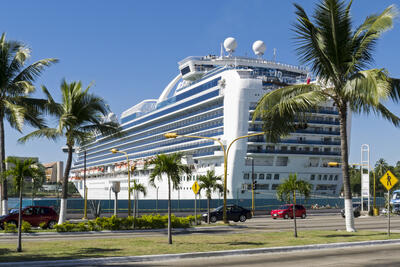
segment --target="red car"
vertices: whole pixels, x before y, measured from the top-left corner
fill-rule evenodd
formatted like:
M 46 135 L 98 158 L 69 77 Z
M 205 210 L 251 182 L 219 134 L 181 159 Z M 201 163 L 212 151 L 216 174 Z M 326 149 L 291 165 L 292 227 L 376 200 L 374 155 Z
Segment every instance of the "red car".
M 28 206 L 22 209 L 22 220 L 29 222 L 33 226 L 38 227 L 40 223 L 45 222 L 47 228 L 53 228 L 56 223 L 57 225 L 58 216 L 54 209 L 50 207 L 38 206 Z M 4 223 L 11 223 L 17 225 L 18 223 L 18 216 L 19 214 L 18 209 L 13 209 L 8 215 L 0 216 L 0 228 L 3 229 L 4 227 Z
M 280 218 L 288 219 L 289 217 L 293 219 L 293 204 L 286 204 L 284 205 L 283 205 L 277 209 L 271 211 L 271 216 L 273 219 Z M 296 209 L 295 214 L 296 212 L 296 217 L 300 217 L 303 219 L 307 218 L 305 217 L 307 216 L 305 207 L 302 205 L 296 205 Z

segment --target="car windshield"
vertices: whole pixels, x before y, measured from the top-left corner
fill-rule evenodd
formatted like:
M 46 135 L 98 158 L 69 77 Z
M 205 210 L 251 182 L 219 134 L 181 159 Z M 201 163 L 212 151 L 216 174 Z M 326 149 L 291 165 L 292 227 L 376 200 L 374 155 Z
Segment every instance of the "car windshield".
M 219 211 L 223 209 L 223 206 L 220 206 L 216 208 L 212 211 Z
M 20 211 L 17 209 L 11 209 L 9 213 L 12 214 L 16 214 Z
M 283 205 L 278 208 L 278 209 L 282 210 L 287 209 L 291 206 L 288 205 Z

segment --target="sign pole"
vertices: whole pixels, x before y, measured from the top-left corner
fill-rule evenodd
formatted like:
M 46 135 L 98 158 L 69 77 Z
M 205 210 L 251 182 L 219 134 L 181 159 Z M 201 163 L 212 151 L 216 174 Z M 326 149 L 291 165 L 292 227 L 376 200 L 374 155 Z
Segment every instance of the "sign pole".
M 196 206 L 197 202 L 196 204 L 197 200 L 197 194 L 195 194 L 194 207 L 194 211 L 195 221 L 195 225 L 197 225 L 197 210 Z
M 388 211 L 388 230 L 387 228 L 388 232 L 388 236 L 390 236 L 390 190 L 388 190 L 388 194 L 387 198 L 388 206 L 387 213 Z
M 398 179 L 389 171 L 387 171 L 380 179 L 380 181 L 383 185 L 388 191 L 387 196 L 387 205 L 388 221 L 388 225 L 387 229 L 388 233 L 387 233 L 389 237 L 390 235 L 390 190 L 394 185 L 398 183 Z

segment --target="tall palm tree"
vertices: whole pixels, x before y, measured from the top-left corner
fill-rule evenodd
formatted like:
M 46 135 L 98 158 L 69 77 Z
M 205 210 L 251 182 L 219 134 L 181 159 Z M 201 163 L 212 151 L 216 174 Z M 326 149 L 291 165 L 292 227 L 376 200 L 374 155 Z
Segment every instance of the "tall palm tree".
M 207 210 L 208 214 L 207 219 L 208 224 L 210 224 L 210 211 L 211 193 L 214 191 L 222 192 L 223 190 L 223 185 L 218 182 L 222 181 L 221 177 L 215 175 L 215 171 L 213 170 L 207 170 L 207 171 L 206 175 L 200 175 L 198 179 L 200 183 L 199 182 L 200 190 L 204 189 L 206 194 L 207 200 Z
M 14 184 L 18 193 L 19 191 L 19 205 L 18 228 L 18 239 L 17 252 L 21 252 L 22 250 L 21 228 L 22 222 L 22 195 L 24 179 L 28 178 L 34 180 L 42 179 L 45 177 L 45 173 L 43 165 L 39 164 L 32 159 L 21 160 L 21 159 L 14 157 L 8 157 L 6 160 L 7 163 L 11 165 L 11 167 L 5 173 L 6 176 L 12 176 L 14 179 Z
M 113 122 L 103 122 L 103 118 L 109 112 L 103 99 L 89 92 L 90 85 L 85 89 L 82 88 L 81 82 L 75 82 L 67 83 L 64 79 L 61 84 L 61 90 L 62 96 L 61 103 L 56 103 L 53 99 L 46 87 L 42 87 L 44 93 L 46 94 L 48 103 L 48 109 L 56 118 L 59 124 L 54 128 L 45 127 L 28 134 L 18 140 L 23 143 L 30 139 L 43 137 L 54 140 L 65 137 L 68 153 L 62 186 L 62 193 L 60 214 L 58 224 L 65 222 L 67 204 L 68 190 L 68 179 L 72 161 L 72 155 L 75 145 L 87 144 L 87 142 L 99 134 L 106 135 L 117 133 L 120 131 L 118 124 Z
M 4 32 L 0 38 L 0 173 L 5 172 L 5 136 L 4 121 L 8 121 L 11 127 L 21 132 L 25 122 L 34 127 L 40 127 L 44 126 L 43 119 L 39 113 L 45 102 L 39 99 L 29 97 L 35 90 L 33 83 L 41 74 L 45 68 L 58 61 L 52 58 L 40 60 L 26 66 L 26 62 L 30 57 L 31 50 L 25 45 L 17 41 L 10 41 L 6 40 L 6 35 Z M 8 214 L 8 203 L 7 182 L 4 178 L 1 188 L 1 201 L 2 207 L 1 214 Z
M 282 201 L 287 201 L 285 202 L 291 203 L 291 198 L 293 201 L 293 206 L 294 232 L 294 237 L 297 237 L 297 230 L 296 215 L 296 192 L 299 192 L 299 194 L 304 196 L 305 198 L 309 198 L 311 190 L 312 185 L 309 183 L 305 181 L 301 180 L 297 180 L 297 174 L 290 174 L 288 178 L 289 179 L 284 180 L 283 183 L 278 186 L 277 191 L 277 198 Z
M 146 163 L 146 166 L 150 165 L 154 165 L 154 168 L 150 170 L 151 174 L 150 173 L 149 181 L 150 185 L 155 186 L 155 179 L 162 180 L 163 178 L 163 174 L 166 175 L 168 183 L 168 243 L 172 245 L 171 220 L 171 182 L 174 189 L 178 189 L 181 179 L 181 175 L 184 173 L 190 173 L 190 169 L 188 166 L 181 163 L 183 155 L 182 153 L 175 153 L 171 154 L 161 154 L 157 155 Z
M 133 214 L 135 219 L 138 214 L 138 203 L 139 193 L 142 193 L 145 197 L 147 193 L 146 187 L 142 184 L 138 182 L 134 179 L 133 182 L 133 184 L 130 189 L 130 193 L 133 193 L 134 201 L 134 212 Z
M 261 117 L 264 122 L 264 130 L 271 141 L 277 141 L 279 137 L 290 133 L 301 127 L 307 126 L 307 111 L 318 108 L 322 104 L 332 100 L 339 113 L 341 145 L 341 156 L 345 201 L 346 223 L 346 231 L 355 231 L 349 178 L 347 121 L 349 111 L 368 114 L 372 112 L 379 115 L 388 120 L 396 126 L 400 126 L 400 119 L 392 113 L 381 102 L 388 99 L 398 101 L 400 97 L 400 85 L 399 80 L 390 78 L 386 69 L 371 69 L 365 70 L 373 60 L 372 54 L 374 46 L 382 33 L 391 28 L 397 13 L 394 6 L 389 6 L 380 14 L 375 14 L 367 17 L 362 25 L 353 30 L 350 12 L 351 2 L 346 5 L 344 1 L 336 0 L 323 0 L 316 6 L 314 15 L 310 19 L 302 7 L 295 4 L 297 19 L 294 29 L 297 46 L 297 50 L 301 63 L 310 65 L 312 73 L 321 79 L 318 83 L 303 84 L 287 86 L 268 93 L 259 101 L 254 117 Z

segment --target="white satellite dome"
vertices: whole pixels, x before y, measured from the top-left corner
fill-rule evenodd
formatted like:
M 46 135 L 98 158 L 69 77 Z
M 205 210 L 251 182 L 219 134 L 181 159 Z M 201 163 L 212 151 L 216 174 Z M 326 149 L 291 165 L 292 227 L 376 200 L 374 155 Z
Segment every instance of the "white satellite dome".
M 252 46 L 253 52 L 254 50 L 255 55 L 260 56 L 261 56 L 265 53 L 266 49 L 266 46 L 264 42 L 260 40 L 258 40 L 254 42 Z
M 227 52 L 230 53 L 234 52 L 237 46 L 237 42 L 236 42 L 235 38 L 231 37 L 229 37 L 225 39 L 224 43 L 224 47 Z

